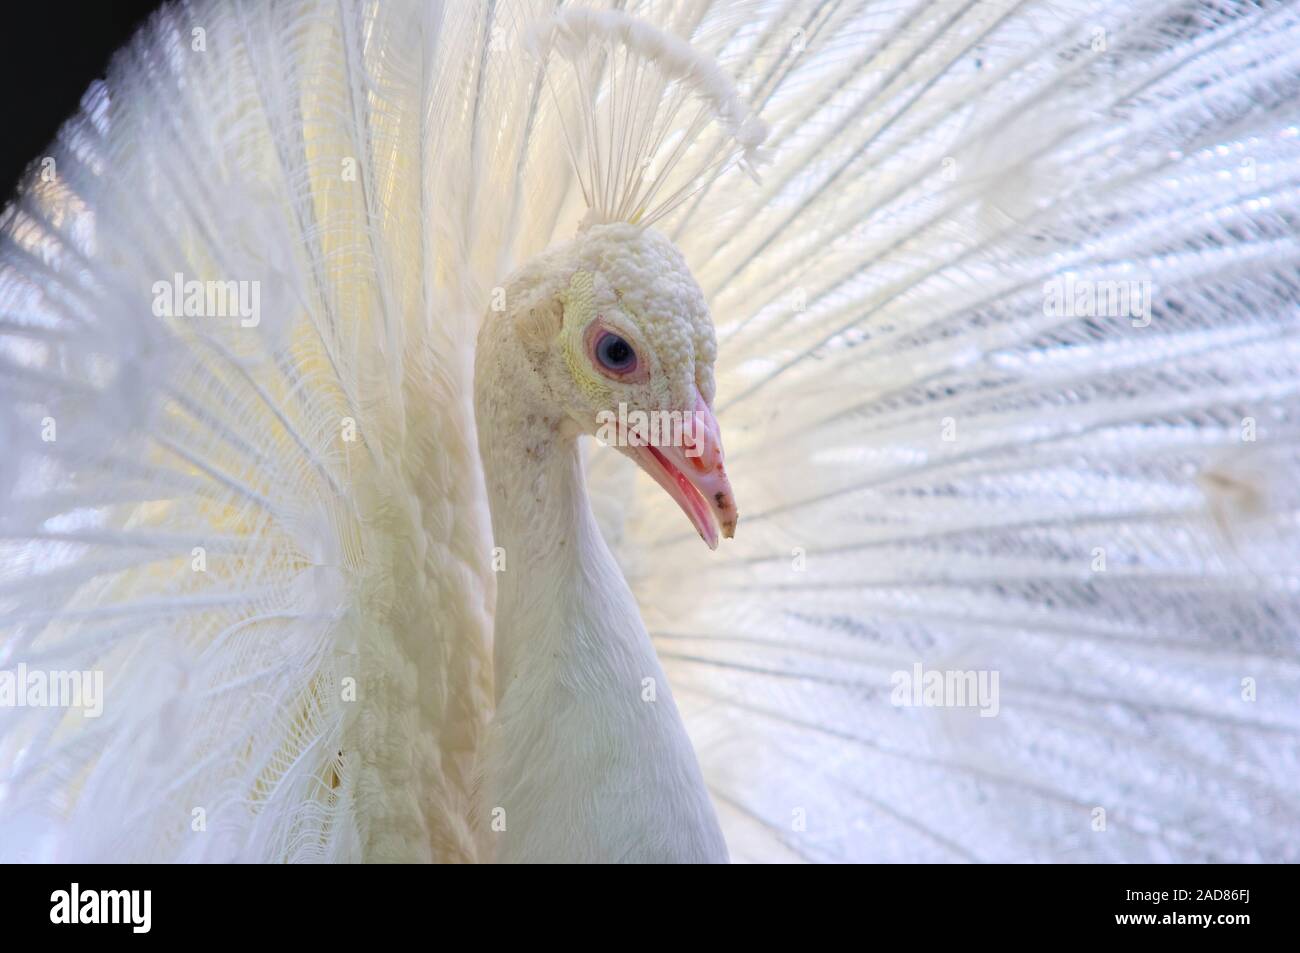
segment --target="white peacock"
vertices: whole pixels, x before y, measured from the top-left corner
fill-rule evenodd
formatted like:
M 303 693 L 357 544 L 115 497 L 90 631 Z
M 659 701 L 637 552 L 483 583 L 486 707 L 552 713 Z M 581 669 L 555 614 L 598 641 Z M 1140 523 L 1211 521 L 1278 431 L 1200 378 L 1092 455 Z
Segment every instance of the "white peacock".
M 123 52 L 0 217 L 0 673 L 23 673 L 24 703 L 0 703 L 0 857 L 33 860 L 1300 860 L 1300 656 L 1296 642 L 1300 333 L 1296 332 L 1300 11 L 1288 3 L 919 0 L 902 4 L 637 0 L 624 12 L 542 3 L 348 2 L 165 6 Z M 102 711 L 53 701 L 81 672 L 102 675 Z M 637 423 L 657 413 L 699 423 L 678 439 L 645 441 Z M 615 450 L 585 439 L 615 416 Z

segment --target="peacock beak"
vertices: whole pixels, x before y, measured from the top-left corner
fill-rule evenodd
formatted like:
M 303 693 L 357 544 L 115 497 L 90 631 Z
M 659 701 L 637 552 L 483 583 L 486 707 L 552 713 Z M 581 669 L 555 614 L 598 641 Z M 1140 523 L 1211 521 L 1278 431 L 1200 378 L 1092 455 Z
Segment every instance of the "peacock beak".
M 733 538 L 738 518 L 734 496 L 725 470 L 719 425 L 712 411 L 699 394 L 693 411 L 683 415 L 681 427 L 660 427 L 656 440 L 632 440 L 625 451 L 676 501 L 710 549 L 717 549 L 720 529 L 722 537 Z

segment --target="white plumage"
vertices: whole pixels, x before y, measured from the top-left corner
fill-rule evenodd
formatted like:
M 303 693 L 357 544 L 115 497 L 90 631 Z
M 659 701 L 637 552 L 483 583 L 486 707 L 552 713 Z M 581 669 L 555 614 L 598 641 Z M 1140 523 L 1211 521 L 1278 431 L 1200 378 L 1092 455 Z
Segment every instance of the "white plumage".
M 0 671 L 103 671 L 104 712 L 0 704 L 0 854 L 4 859 L 307 860 L 627 859 L 1244 861 L 1300 859 L 1297 515 L 1300 13 L 1292 3 L 801 0 L 623 4 L 621 14 L 560 12 L 549 3 L 182 3 L 163 9 L 121 55 L 0 218 Z M 574 269 L 594 272 L 594 301 L 642 313 L 666 382 L 645 385 L 665 407 L 693 385 L 718 414 L 741 518 L 735 539 L 709 553 L 664 492 L 608 448 L 548 456 L 550 400 L 574 415 L 547 302 L 572 303 Z M 997 673 L 996 709 L 911 703 L 919 671 Z M 226 306 L 184 313 L 188 282 L 220 283 Z

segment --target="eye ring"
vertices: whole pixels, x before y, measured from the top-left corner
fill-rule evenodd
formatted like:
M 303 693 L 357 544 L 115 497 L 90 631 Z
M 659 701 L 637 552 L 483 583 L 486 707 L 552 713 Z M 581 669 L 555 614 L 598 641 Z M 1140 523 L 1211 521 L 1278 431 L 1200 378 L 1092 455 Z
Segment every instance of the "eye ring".
M 644 378 L 646 374 L 644 364 L 634 344 L 624 335 L 610 328 L 598 319 L 589 328 L 586 336 L 589 357 L 596 369 L 605 376 L 615 380 L 625 381 Z

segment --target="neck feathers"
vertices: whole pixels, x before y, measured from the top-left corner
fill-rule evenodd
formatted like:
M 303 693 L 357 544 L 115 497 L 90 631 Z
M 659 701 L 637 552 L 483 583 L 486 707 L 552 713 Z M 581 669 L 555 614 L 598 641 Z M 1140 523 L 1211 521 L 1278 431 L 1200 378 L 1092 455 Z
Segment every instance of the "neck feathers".
M 542 410 L 544 399 L 517 369 L 525 358 L 515 334 L 490 322 L 481 336 L 476 375 L 476 411 L 499 570 L 494 659 L 497 707 L 482 761 L 482 797 L 479 807 L 485 855 L 504 861 L 724 861 L 727 853 L 694 754 L 633 597 L 597 527 L 586 493 L 576 431 L 562 416 Z

